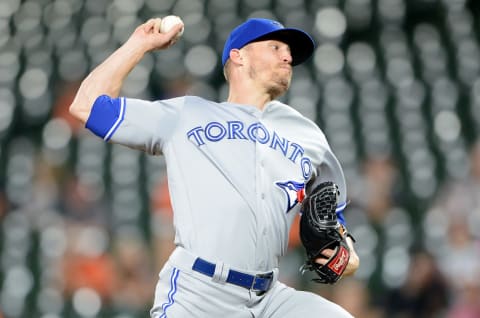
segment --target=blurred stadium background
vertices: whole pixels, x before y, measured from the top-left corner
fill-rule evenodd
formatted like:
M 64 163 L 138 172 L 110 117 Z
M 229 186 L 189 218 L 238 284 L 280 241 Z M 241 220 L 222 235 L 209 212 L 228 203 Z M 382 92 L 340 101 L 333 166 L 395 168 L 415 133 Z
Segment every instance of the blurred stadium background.
M 194 94 L 220 101 L 227 96 L 219 56 L 229 31 L 247 17 L 268 17 L 312 32 L 318 45 L 312 60 L 295 69 L 293 85 L 284 100 L 320 124 L 345 169 L 351 201 L 346 218 L 357 242 L 362 264 L 355 278 L 344 279 L 336 286 L 317 286 L 298 273 L 303 254 L 296 235 L 292 235 L 290 250 L 281 263 L 283 280 L 294 286 L 316 292 L 343 305 L 357 317 L 443 317 L 467 318 L 480 317 L 480 153 L 478 138 L 480 123 L 480 1 L 470 0 L 50 0 L 0 0 L 0 317 L 107 317 L 124 318 L 147 317 L 158 271 L 172 247 L 171 215 L 163 160 L 120 147 L 106 144 L 90 135 L 68 115 L 68 106 L 82 78 L 127 38 L 136 26 L 152 16 L 181 15 L 186 25 L 184 37 L 171 49 L 146 56 L 128 78 L 122 94 L 152 100 L 181 94 Z

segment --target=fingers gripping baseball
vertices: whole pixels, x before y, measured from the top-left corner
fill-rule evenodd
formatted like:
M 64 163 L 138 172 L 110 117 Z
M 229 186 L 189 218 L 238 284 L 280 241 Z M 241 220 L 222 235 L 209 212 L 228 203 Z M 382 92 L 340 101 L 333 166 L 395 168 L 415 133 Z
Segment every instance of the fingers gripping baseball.
M 183 32 L 184 26 L 183 22 L 178 18 L 178 22 L 169 28 L 168 30 L 162 29 L 161 18 L 152 18 L 147 21 L 143 24 L 138 27 L 131 36 L 130 40 L 136 42 L 144 47 L 146 51 L 149 51 L 165 49 L 174 44 L 178 39 Z

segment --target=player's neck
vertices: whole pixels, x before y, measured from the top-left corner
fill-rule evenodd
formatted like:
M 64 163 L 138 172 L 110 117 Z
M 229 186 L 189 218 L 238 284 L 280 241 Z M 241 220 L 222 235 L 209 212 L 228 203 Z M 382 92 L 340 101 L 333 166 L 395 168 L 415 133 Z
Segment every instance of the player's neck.
M 272 96 L 267 92 L 261 91 L 257 89 L 250 87 L 234 87 L 230 86 L 229 93 L 227 101 L 232 103 L 246 105 L 250 105 L 254 106 L 260 110 L 263 110 L 266 104 L 273 100 Z
M 239 104 L 244 105 L 249 105 L 254 106 L 260 110 L 263 110 L 266 104 L 272 100 L 268 97 L 269 98 L 254 98 L 251 96 L 229 96 L 228 100 L 227 101 L 231 103 Z

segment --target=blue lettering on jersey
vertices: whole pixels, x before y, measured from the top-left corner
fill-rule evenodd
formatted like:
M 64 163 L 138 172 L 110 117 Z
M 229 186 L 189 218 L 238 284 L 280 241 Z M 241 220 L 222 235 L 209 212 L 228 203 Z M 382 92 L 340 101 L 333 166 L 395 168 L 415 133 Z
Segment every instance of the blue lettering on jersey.
M 219 123 L 215 122 L 210 122 L 205 128 L 205 135 L 208 140 L 214 142 L 218 141 L 224 138 L 227 130 Z
M 243 134 L 244 125 L 243 122 L 237 121 L 228 121 L 227 124 L 228 135 L 228 139 L 245 139 L 246 141 L 247 137 Z
M 266 128 L 260 123 L 256 123 L 251 125 L 248 127 L 248 135 L 251 141 L 257 141 L 262 144 L 267 144 L 270 139 L 270 134 Z
M 301 168 L 303 175 L 304 179 L 307 180 L 311 177 L 313 171 L 312 169 L 312 165 L 311 160 L 307 157 L 302 157 L 301 162 Z
M 199 146 L 206 144 L 200 136 L 200 131 L 203 131 L 203 128 L 199 126 L 192 129 L 187 133 L 187 137 L 190 139 L 192 136 L 195 140 L 195 143 Z
M 303 156 L 304 152 L 304 149 L 299 145 L 295 143 L 291 143 L 290 145 L 293 150 L 291 155 L 289 158 L 292 162 L 296 162 L 298 156 Z
M 273 132 L 272 140 L 270 146 L 271 149 L 277 150 L 277 147 L 280 147 L 280 149 L 285 157 L 287 156 L 288 149 L 289 145 L 289 141 L 286 139 L 279 136 L 278 135 L 276 132 Z
M 311 177 L 313 170 L 310 158 L 306 157 L 304 148 L 298 144 L 278 135 L 276 131 L 270 131 L 261 123 L 257 122 L 247 126 L 242 122 L 238 121 L 227 121 L 226 123 L 214 122 L 208 123 L 205 127 L 199 126 L 190 129 L 187 133 L 187 138 L 191 140 L 194 144 L 200 147 L 208 142 L 218 142 L 224 139 L 248 140 L 266 145 L 272 149 L 279 152 L 286 158 L 296 164 L 299 164 L 301 169 L 303 178 L 307 180 Z
M 287 213 L 297 204 L 303 199 L 305 186 L 305 182 L 301 183 L 302 182 L 291 181 L 288 181 L 284 182 L 276 182 L 275 184 L 281 188 L 285 193 L 287 197 L 287 209 L 286 213 Z

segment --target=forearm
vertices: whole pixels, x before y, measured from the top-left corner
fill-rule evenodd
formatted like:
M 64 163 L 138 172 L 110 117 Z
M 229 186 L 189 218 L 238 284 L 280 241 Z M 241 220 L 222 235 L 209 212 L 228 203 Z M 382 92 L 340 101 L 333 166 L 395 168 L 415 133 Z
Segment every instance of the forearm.
M 354 274 L 359 267 L 360 263 L 359 257 L 358 256 L 354 248 L 354 243 L 351 237 L 347 236 L 345 239 L 350 251 L 350 255 L 349 262 L 347 266 L 343 275 L 345 276 L 349 276 Z

